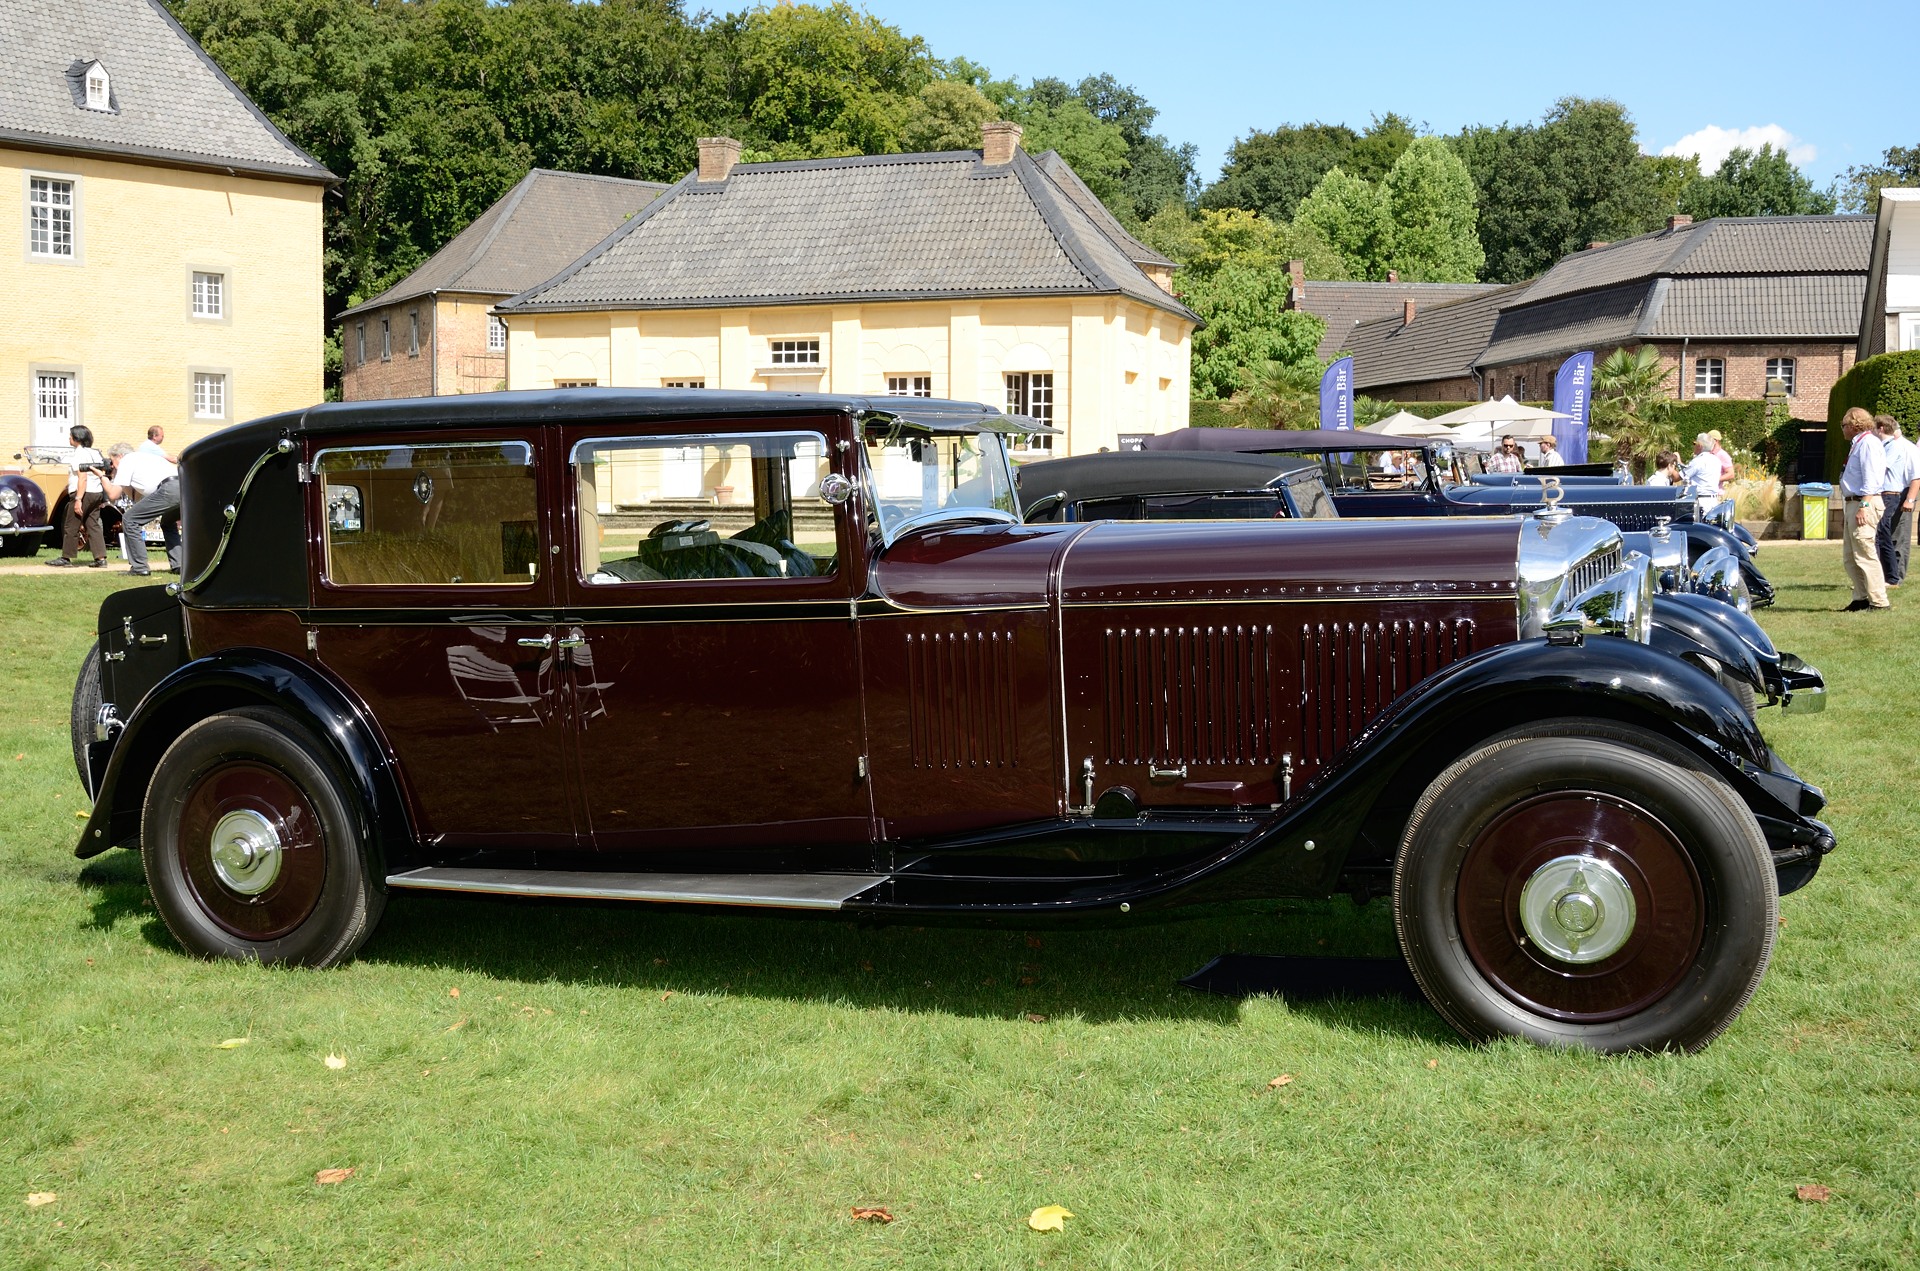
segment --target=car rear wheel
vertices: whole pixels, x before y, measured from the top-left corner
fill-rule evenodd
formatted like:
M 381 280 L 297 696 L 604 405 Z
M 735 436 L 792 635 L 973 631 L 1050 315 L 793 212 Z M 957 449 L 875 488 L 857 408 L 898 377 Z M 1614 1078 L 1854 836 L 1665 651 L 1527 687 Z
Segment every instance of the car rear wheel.
M 1411 970 L 1432 1003 L 1457 1030 L 1476 1041 L 1512 1035 L 1545 1045 L 1577 1045 L 1604 1052 L 1701 1049 L 1729 1025 L 1752 996 L 1768 964 L 1777 920 L 1777 885 L 1766 843 L 1752 814 L 1725 783 L 1682 751 L 1654 735 L 1596 721 L 1589 730 L 1573 723 L 1506 734 L 1475 749 L 1440 775 L 1423 795 L 1405 831 L 1393 878 L 1396 928 Z
M 143 859 L 157 909 L 182 946 L 200 956 L 322 967 L 348 959 L 364 941 L 385 905 L 384 883 L 351 802 L 351 788 L 321 744 L 286 716 L 269 709 L 247 708 L 212 716 L 190 727 L 163 753 L 147 791 L 141 829 Z
M 87 761 L 87 747 L 94 739 L 103 698 L 100 655 L 100 644 L 96 640 L 83 660 L 73 692 L 70 713 L 70 735 L 76 770 L 82 785 L 91 794 L 92 790 Z

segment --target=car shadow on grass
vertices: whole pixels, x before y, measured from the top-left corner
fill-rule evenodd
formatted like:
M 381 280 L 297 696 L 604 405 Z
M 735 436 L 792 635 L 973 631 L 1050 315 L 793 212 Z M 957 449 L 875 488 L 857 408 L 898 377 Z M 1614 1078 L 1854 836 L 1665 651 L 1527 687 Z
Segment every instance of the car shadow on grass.
M 1240 1000 L 1194 991 L 1178 982 L 1220 954 L 1233 952 L 1311 957 L 1398 958 L 1387 906 L 1358 906 L 1345 898 L 1314 902 L 1252 902 L 1152 917 L 1117 917 L 1097 925 L 965 927 L 866 922 L 812 915 L 701 912 L 632 905 L 396 894 L 360 959 L 368 963 L 419 966 L 513 981 L 845 1004 L 854 1008 L 947 1013 L 1012 1020 L 1069 1017 L 1097 1023 L 1167 1019 L 1238 1023 Z M 1288 1001 L 1292 1012 L 1342 1028 L 1446 1041 L 1454 1035 L 1428 1007 L 1397 996 L 1346 992 L 1331 982 L 1326 993 Z
M 154 910 L 140 857 L 132 851 L 113 851 L 89 860 L 81 867 L 76 882 L 93 893 L 89 917 L 84 926 L 90 930 L 109 930 L 128 918 L 144 920 L 143 934 L 151 943 L 178 949 Z

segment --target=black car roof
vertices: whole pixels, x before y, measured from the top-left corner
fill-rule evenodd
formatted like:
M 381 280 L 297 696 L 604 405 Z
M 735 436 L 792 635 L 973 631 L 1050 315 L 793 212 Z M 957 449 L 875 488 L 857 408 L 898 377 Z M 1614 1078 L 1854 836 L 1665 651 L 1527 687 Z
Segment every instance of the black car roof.
M 1323 450 L 1417 450 L 1425 448 L 1425 439 L 1356 431 L 1191 427 L 1147 438 L 1145 445 L 1148 451 L 1200 451 L 1238 453 L 1268 453 Z
M 250 421 L 220 434 L 233 441 L 252 433 L 264 446 L 279 436 L 425 428 L 628 419 L 667 419 L 704 416 L 767 417 L 845 413 L 854 415 L 881 414 L 936 433 L 986 430 L 1025 434 L 1057 431 L 1028 418 L 1009 415 L 982 403 L 934 399 L 836 394 L 689 389 L 569 388 L 350 402 L 331 402 Z
M 1280 456 L 1122 451 L 1061 458 L 1025 464 L 1018 469 L 1017 478 L 1024 496 L 1034 499 L 1060 491 L 1071 502 L 1145 494 L 1178 494 L 1261 489 L 1295 472 L 1319 472 L 1313 461 Z

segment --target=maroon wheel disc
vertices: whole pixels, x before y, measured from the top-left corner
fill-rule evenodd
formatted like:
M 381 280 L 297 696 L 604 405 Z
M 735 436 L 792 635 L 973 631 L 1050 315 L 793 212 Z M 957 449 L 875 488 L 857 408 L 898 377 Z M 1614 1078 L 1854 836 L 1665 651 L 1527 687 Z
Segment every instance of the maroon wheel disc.
M 196 781 L 181 807 L 176 845 L 183 871 L 200 906 L 211 919 L 233 935 L 250 940 L 272 940 L 290 933 L 315 910 L 325 883 L 325 853 L 317 815 L 305 793 L 282 772 L 256 761 L 233 761 L 214 766 Z
M 1489 822 L 1470 843 L 1459 873 L 1456 910 L 1465 949 L 1478 970 L 1503 994 L 1530 1010 L 1568 1022 L 1601 1023 L 1635 1014 L 1671 991 L 1695 962 L 1706 927 L 1705 894 L 1693 862 L 1671 829 L 1648 811 L 1613 796 L 1583 791 L 1547 793 L 1518 803 Z M 1610 881 L 1616 901 L 1611 906 L 1611 952 L 1585 962 L 1562 941 L 1530 936 L 1523 910 L 1523 892 L 1536 877 L 1554 888 L 1565 903 L 1560 911 L 1580 934 L 1601 918 L 1594 894 L 1608 895 L 1605 887 L 1589 887 L 1586 875 Z M 1541 902 L 1529 896 L 1534 915 L 1544 911 Z

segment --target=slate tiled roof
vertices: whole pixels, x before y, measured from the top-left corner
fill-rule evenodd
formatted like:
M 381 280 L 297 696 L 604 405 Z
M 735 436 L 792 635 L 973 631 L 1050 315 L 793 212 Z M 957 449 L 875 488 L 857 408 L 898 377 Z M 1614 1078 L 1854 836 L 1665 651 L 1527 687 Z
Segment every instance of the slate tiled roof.
M 1590 347 L 1599 352 L 1645 340 L 1784 338 L 1851 340 L 1857 337 L 1872 231 L 1872 218 L 1861 216 L 1715 218 L 1568 255 L 1502 309 L 1479 367 L 1539 358 Z
M 311 181 L 334 181 L 327 170 L 286 138 L 211 61 L 157 0 L 0 0 L 0 54 L 6 61 L 0 77 L 0 143 L 53 152 L 125 156 L 190 167 L 233 170 Z M 88 110 L 81 78 L 83 68 L 98 59 L 111 80 L 110 111 Z
M 1197 322 L 1196 317 L 1144 275 L 1118 243 L 1024 153 L 1017 150 L 1010 164 L 985 166 L 977 150 L 737 165 L 725 181 L 700 183 L 690 174 L 567 270 L 499 305 L 517 312 L 733 307 L 745 305 L 1038 296 L 1123 295 Z
M 456 292 L 507 297 L 552 277 L 612 233 L 669 187 L 661 183 L 534 169 L 416 270 L 384 292 L 344 312 L 342 317 L 428 294 Z
M 1035 163 L 1081 211 L 1085 213 L 1139 266 L 1169 269 L 1177 268 L 1178 263 L 1151 248 L 1130 234 L 1117 219 L 1056 151 L 1050 150 L 1033 158 Z
M 1505 289 L 1502 284 L 1482 284 L 1307 281 L 1298 307 L 1321 317 L 1326 323 L 1326 332 L 1316 352 L 1323 361 L 1343 350 L 1351 350 L 1358 324 L 1389 316 L 1402 317 L 1406 299 L 1415 300 L 1417 311 Z
M 1485 348 L 1502 305 L 1514 299 L 1527 284 L 1491 287 L 1465 299 L 1429 308 L 1417 308 L 1413 324 L 1404 323 L 1404 311 L 1362 323 L 1353 330 L 1348 346 L 1354 357 L 1354 387 L 1358 389 L 1471 376 L 1475 360 Z

